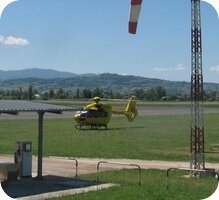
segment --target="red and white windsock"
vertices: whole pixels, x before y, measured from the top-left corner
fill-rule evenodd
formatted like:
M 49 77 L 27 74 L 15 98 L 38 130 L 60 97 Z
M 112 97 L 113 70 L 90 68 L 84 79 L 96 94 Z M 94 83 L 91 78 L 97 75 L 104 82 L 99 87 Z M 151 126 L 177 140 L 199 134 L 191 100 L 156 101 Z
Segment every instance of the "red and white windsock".
M 135 34 L 137 29 L 137 25 L 141 9 L 142 0 L 131 0 L 130 18 L 129 19 L 129 33 L 134 34 Z

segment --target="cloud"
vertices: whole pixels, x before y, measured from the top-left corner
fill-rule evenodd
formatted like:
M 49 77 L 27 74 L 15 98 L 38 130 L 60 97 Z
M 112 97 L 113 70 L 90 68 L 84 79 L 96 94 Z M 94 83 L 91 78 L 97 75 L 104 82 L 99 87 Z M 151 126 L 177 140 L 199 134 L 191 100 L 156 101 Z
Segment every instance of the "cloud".
M 185 70 L 185 68 L 183 64 L 179 64 L 173 69 L 176 71 L 181 71 Z
M 153 70 L 154 71 L 162 72 L 167 71 L 169 71 L 169 68 L 159 67 L 154 67 Z
M 29 45 L 29 41 L 26 39 L 19 37 L 12 37 L 14 36 L 5 37 L 1 35 L 0 36 L 0 44 L 11 46 L 24 46 Z
M 214 71 L 215 73 L 215 71 L 218 72 L 219 72 L 219 65 L 215 67 L 211 67 L 210 70 L 210 71 Z
M 153 71 L 161 72 L 176 71 L 184 71 L 185 69 L 184 65 L 182 64 L 177 64 L 176 67 L 155 67 L 154 66 Z

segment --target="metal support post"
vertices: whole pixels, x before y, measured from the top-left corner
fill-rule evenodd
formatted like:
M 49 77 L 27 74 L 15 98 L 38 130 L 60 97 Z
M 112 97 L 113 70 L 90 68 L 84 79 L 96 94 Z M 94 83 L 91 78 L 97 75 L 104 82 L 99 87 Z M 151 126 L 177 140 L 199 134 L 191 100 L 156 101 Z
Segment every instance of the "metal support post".
M 43 179 L 42 172 L 42 165 L 43 149 L 43 117 L 45 112 L 38 112 L 38 164 L 37 179 L 43 180 L 41 179 Z

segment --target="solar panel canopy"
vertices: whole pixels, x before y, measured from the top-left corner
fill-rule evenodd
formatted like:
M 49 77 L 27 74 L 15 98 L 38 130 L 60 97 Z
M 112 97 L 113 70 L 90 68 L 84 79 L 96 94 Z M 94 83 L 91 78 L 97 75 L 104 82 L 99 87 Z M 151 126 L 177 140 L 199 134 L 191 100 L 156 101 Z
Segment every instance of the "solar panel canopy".
M 74 109 L 71 107 L 55 105 L 51 104 L 34 102 L 30 101 L 16 100 L 0 100 L 0 113 L 14 114 L 18 114 L 18 112 L 23 111 L 28 111 L 43 112 L 60 113 L 63 111 L 69 111 Z

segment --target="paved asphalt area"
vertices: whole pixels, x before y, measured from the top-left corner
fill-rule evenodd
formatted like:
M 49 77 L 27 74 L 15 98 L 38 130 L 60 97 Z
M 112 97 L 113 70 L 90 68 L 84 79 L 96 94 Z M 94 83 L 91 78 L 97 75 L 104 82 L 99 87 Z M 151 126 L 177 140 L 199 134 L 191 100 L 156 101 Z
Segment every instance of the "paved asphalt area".
M 191 111 L 190 112 L 190 108 L 182 107 L 176 108 L 178 107 L 141 107 L 138 111 L 139 116 L 145 116 L 164 115 L 189 115 Z M 20 112 L 19 115 L 15 115 L 1 114 L 0 119 L 0 120 L 4 120 L 6 119 L 8 120 L 13 119 L 11 120 L 18 119 L 38 119 L 38 116 L 36 112 Z M 63 114 L 58 114 L 46 113 L 44 117 L 46 119 L 73 119 L 73 117 L 75 114 L 75 112 L 73 111 L 64 111 Z M 219 109 L 217 108 L 204 108 L 204 112 L 205 114 L 212 113 L 219 113 Z
M 37 157 L 33 157 L 32 178 L 26 178 L 21 180 L 11 181 L 6 181 L 1 184 L 4 191 L 8 196 L 13 198 L 26 200 L 33 199 L 43 199 L 59 197 L 68 195 L 72 195 L 87 192 L 94 191 L 111 187 L 116 186 L 115 184 L 107 183 L 96 182 L 96 180 L 92 180 L 90 181 L 86 180 L 82 180 L 76 177 L 76 161 L 68 158 L 61 158 L 49 157 L 43 158 L 43 180 L 37 180 L 36 176 L 37 168 Z M 78 175 L 96 172 L 96 168 L 97 160 L 89 161 L 89 159 L 81 160 L 79 158 Z M 13 163 L 13 155 L 6 155 L 4 156 L 0 156 L 0 163 Z M 107 169 L 111 169 L 109 166 Z

